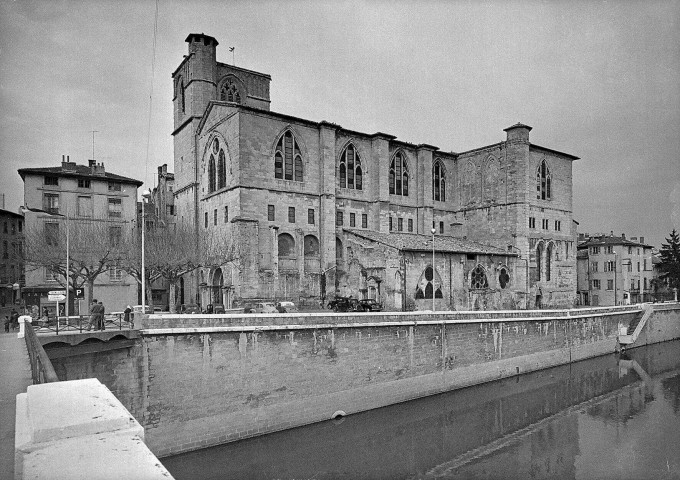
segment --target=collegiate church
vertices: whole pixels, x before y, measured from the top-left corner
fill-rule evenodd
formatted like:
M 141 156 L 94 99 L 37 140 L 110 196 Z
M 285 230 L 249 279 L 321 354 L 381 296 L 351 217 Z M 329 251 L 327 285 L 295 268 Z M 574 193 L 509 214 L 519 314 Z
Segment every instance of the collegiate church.
M 270 110 L 270 75 L 216 62 L 217 39 L 200 33 L 187 36 L 188 54 L 173 73 L 175 204 L 177 221 L 196 229 L 203 240 L 218 239 L 234 244 L 212 265 L 186 276 L 181 283 L 180 302 L 220 305 L 230 308 L 262 301 L 284 300 L 316 305 L 338 295 L 377 299 L 389 310 L 453 310 L 531 308 L 538 302 L 551 307 L 573 305 L 576 294 L 576 233 L 572 215 L 572 163 L 578 157 L 530 143 L 531 127 L 518 123 L 505 129 L 505 138 L 497 143 L 460 153 L 442 152 L 435 145 L 406 143 L 389 134 L 356 132 L 325 121 L 315 122 Z

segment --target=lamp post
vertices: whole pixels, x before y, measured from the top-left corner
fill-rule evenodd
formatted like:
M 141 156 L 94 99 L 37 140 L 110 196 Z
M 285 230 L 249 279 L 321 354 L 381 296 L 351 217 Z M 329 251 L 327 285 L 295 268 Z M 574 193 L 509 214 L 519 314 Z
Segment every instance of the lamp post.
M 435 312 L 435 234 L 436 230 L 434 227 L 431 229 L 432 237 L 432 311 Z
M 145 210 L 144 206 L 146 201 L 152 195 L 148 189 L 143 191 L 142 195 L 141 230 L 141 273 L 142 299 L 141 303 L 142 307 L 142 315 L 146 313 L 145 302 L 146 286 L 145 263 Z

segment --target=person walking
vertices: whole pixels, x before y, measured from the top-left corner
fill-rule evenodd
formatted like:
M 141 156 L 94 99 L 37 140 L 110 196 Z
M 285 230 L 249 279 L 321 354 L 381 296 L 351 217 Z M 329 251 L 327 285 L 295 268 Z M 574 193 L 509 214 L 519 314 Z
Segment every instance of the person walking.
M 9 333 L 10 329 L 10 320 L 9 316 L 5 316 L 4 325 L 4 327 L 5 333 Z
M 12 331 L 19 328 L 19 315 L 18 313 L 14 308 L 11 312 L 10 320 L 11 326 Z

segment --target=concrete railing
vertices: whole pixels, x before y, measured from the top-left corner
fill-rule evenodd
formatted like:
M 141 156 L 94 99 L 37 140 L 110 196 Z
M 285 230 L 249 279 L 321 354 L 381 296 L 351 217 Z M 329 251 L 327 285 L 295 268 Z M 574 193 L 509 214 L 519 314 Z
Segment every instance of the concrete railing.
M 143 428 L 113 394 L 96 379 L 88 379 L 28 386 L 27 392 L 17 396 L 16 408 L 15 459 L 15 479 L 117 479 L 121 478 L 138 479 L 172 479 L 171 475 L 144 443 L 145 433 Z
M 24 336 L 30 361 L 33 383 L 38 384 L 60 381 L 49 358 L 46 353 L 33 328 L 30 322 L 25 322 L 26 316 L 21 316 L 21 332 Z

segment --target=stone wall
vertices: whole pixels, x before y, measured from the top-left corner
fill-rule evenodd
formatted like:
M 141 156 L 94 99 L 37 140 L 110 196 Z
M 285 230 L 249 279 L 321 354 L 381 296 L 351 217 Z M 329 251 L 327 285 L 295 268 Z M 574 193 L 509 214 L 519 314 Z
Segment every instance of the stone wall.
M 151 315 L 141 320 L 141 340 L 131 349 L 103 352 L 96 357 L 57 359 L 54 363 L 59 377 L 68 379 L 96 377 L 108 386 L 146 430 L 146 442 L 156 455 L 164 456 L 326 420 L 339 411 L 349 414 L 615 352 L 617 330 L 642 314 L 638 306 L 537 311 L 415 313 L 411 312 L 348 314 L 327 313 L 234 315 Z M 655 305 L 659 310 L 649 319 L 649 343 L 680 337 L 680 306 Z
M 462 314 L 448 313 L 426 316 L 402 313 L 357 315 L 327 314 L 279 315 L 217 316 L 186 319 L 178 316 L 162 320 L 151 315 L 147 329 L 143 331 L 142 355 L 147 359 L 149 380 L 145 410 L 141 413 L 149 444 L 154 452 L 161 456 L 329 419 L 338 410 L 348 414 L 608 353 L 614 351 L 618 323 L 628 324 L 640 310 L 619 308 L 576 311 L 516 312 L 513 319 L 496 312 Z

